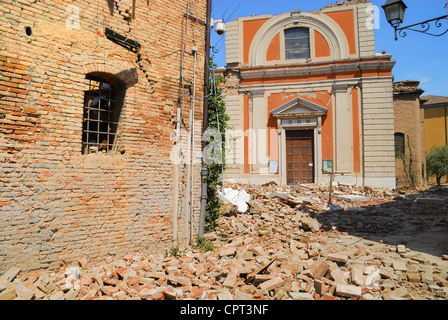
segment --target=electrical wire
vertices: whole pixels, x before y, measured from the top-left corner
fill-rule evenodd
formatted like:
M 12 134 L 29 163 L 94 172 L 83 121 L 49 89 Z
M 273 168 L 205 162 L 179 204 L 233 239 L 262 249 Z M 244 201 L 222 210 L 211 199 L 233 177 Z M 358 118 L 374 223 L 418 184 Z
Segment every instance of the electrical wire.
M 195 4 L 195 0 L 192 0 L 192 2 L 194 10 L 196 20 L 198 29 L 198 32 L 200 36 L 199 38 L 201 39 L 202 45 L 204 49 L 204 53 L 206 54 L 207 47 L 206 49 L 205 47 L 205 43 L 202 34 L 201 28 L 199 22 L 198 14 L 197 13 L 197 9 Z
M 240 7 L 241 5 L 241 1 L 240 1 L 237 7 L 226 20 L 224 17 L 224 13 L 223 15 L 223 19 L 222 19 L 224 23 L 228 22 L 237 11 Z M 227 12 L 228 8 L 227 10 L 224 12 Z
M 187 15 L 185 33 L 184 42 L 182 47 L 181 60 L 181 73 L 180 77 L 181 83 L 181 112 L 181 119 L 183 119 L 184 105 L 185 96 L 184 91 L 185 91 L 184 76 L 184 60 L 188 36 L 189 24 L 189 20 Z M 187 1 L 186 13 L 188 16 L 190 0 Z

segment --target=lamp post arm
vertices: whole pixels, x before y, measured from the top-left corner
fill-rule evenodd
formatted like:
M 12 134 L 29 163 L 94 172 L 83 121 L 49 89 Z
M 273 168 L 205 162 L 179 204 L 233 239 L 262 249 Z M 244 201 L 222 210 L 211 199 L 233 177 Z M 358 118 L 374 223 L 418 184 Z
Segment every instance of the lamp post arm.
M 403 27 L 395 27 L 395 40 L 398 40 L 398 35 L 401 37 L 406 37 L 407 35 L 406 30 L 409 30 L 426 34 L 439 37 L 447 33 L 448 31 L 448 15 L 428 20 L 422 22 L 407 26 Z M 436 33 L 428 32 L 432 26 L 431 22 L 434 22 L 434 26 L 438 29 L 442 29 L 440 33 Z M 446 29 L 443 28 L 444 24 L 446 24 Z

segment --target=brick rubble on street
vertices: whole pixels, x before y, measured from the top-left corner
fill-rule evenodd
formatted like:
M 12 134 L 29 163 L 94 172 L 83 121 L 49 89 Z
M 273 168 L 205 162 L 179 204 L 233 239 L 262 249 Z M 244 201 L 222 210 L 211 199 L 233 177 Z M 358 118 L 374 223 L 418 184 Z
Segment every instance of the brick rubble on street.
M 340 196 L 333 201 L 333 211 L 324 211 L 328 200 L 328 188 L 315 185 L 304 185 L 298 188 L 280 188 L 275 184 L 253 187 L 235 184 L 230 187 L 246 190 L 252 197 L 248 212 L 240 213 L 229 205 L 224 205 L 224 215 L 219 218 L 217 230 L 204 236 L 213 244 L 214 251 L 205 251 L 194 248 L 185 248 L 180 256 L 168 255 L 162 252 L 130 255 L 117 259 L 110 257 L 101 264 L 91 265 L 85 257 L 70 263 L 61 262 L 60 272 L 40 271 L 21 273 L 19 268 L 12 268 L 0 276 L 0 300 L 121 300 L 208 299 L 231 300 L 343 300 L 349 299 L 374 300 L 446 300 L 448 293 L 448 262 L 445 255 L 435 256 L 409 249 L 404 243 L 397 244 L 368 240 L 367 234 L 383 235 L 397 233 L 400 228 L 400 220 L 393 220 L 386 212 L 396 213 L 400 208 L 410 214 L 415 210 L 432 210 L 436 208 L 445 214 L 437 215 L 439 225 L 447 230 L 447 201 L 430 201 L 421 206 L 414 195 L 408 194 L 404 195 L 387 190 L 341 186 L 334 188 L 335 194 Z M 360 202 L 342 195 L 355 195 L 362 198 Z M 384 206 L 380 214 L 369 214 L 370 210 L 377 213 L 379 205 Z

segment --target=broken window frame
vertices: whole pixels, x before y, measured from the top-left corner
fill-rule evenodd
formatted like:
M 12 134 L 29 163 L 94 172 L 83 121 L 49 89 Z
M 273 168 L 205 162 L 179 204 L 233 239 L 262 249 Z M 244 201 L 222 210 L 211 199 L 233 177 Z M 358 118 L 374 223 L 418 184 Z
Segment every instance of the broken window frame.
M 108 153 L 117 149 L 117 133 L 122 105 L 121 93 L 124 89 L 118 84 L 107 77 L 99 75 L 86 75 L 87 89 L 84 93 L 83 122 L 82 135 L 82 154 L 87 155 L 87 154 Z

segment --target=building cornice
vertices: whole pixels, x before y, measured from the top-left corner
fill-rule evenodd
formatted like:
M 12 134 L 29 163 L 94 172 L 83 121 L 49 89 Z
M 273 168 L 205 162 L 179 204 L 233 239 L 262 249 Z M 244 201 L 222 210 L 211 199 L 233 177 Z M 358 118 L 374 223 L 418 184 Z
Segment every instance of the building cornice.
M 374 70 L 391 70 L 394 66 L 396 62 L 394 61 L 389 61 L 377 60 L 379 61 L 358 62 L 338 64 L 331 64 L 323 66 L 308 66 L 297 68 L 286 66 L 282 68 L 265 68 L 254 70 L 242 68 L 240 70 L 240 75 L 243 80 L 250 79 L 257 79 L 287 77 L 292 77 L 323 74 L 329 74 L 362 71 L 362 72 Z
M 238 86 L 239 94 L 248 94 L 254 91 L 266 90 L 298 90 L 305 89 L 310 90 L 315 89 L 320 90 L 326 88 L 330 89 L 336 86 L 341 85 L 345 85 L 348 87 L 362 86 L 362 82 L 367 80 L 369 81 L 388 80 L 392 80 L 394 76 L 374 76 L 370 77 L 358 78 L 338 79 L 326 80 L 315 81 L 301 82 L 279 83 L 264 84 L 242 85 Z
M 302 64 L 292 63 L 288 61 L 284 62 L 279 61 L 279 62 L 275 64 L 271 64 L 254 66 L 249 66 L 248 64 L 244 64 L 237 66 L 229 68 L 240 71 L 266 69 L 272 69 L 290 67 L 294 67 L 298 68 L 312 66 L 319 66 L 333 64 L 341 64 L 362 62 L 383 61 L 389 61 L 392 59 L 392 55 L 384 53 L 377 53 L 377 54 L 360 58 L 350 59 L 331 59 L 320 61 L 308 61 Z

